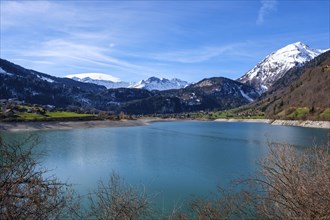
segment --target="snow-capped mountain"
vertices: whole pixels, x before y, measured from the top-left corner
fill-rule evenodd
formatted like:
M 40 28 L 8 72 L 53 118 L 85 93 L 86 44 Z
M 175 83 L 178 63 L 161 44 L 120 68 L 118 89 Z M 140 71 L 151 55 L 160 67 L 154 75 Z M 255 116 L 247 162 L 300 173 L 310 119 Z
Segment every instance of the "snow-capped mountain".
M 128 87 L 131 88 L 141 88 L 146 89 L 150 91 L 153 90 L 157 90 L 161 91 L 165 90 L 178 89 L 186 87 L 188 84 L 188 82 L 175 78 L 170 80 L 163 78 L 151 77 L 146 80 L 142 80 L 137 83 L 136 83 Z
M 108 74 L 100 73 L 81 73 L 79 74 L 74 74 L 68 75 L 65 77 L 70 78 L 75 78 L 80 79 L 89 78 L 93 80 L 101 80 L 106 81 L 119 82 L 120 80 L 119 78 L 112 76 Z M 78 79 L 77 81 L 79 81 Z
M 91 83 L 104 86 L 109 89 L 112 88 L 126 88 L 132 85 L 132 83 L 131 83 L 120 81 L 120 79 L 116 77 L 107 74 L 99 73 L 83 73 L 79 74 L 75 74 L 67 75 L 66 78 L 70 78 L 77 81 L 87 83 Z
M 112 88 L 133 88 L 146 89 L 150 91 L 153 90 L 157 90 L 161 91 L 163 90 L 178 89 L 186 87 L 188 84 L 188 82 L 178 79 L 173 79 L 169 80 L 164 78 L 151 77 L 145 80 L 142 80 L 138 82 L 127 82 L 121 81 L 117 78 L 107 74 L 97 73 L 84 73 L 82 74 L 74 74 L 66 76 L 68 78 L 74 79 L 74 80 L 87 83 L 91 83 L 104 86 L 109 89 Z
M 313 49 L 301 42 L 295 42 L 297 43 L 290 44 L 274 52 L 269 55 L 252 69 L 240 78 L 237 81 L 253 86 L 257 89 L 259 93 L 263 93 L 268 90 L 269 87 L 273 85 L 273 83 L 285 75 L 286 72 L 293 67 L 300 66 L 304 63 L 314 58 L 327 50 L 323 50 Z

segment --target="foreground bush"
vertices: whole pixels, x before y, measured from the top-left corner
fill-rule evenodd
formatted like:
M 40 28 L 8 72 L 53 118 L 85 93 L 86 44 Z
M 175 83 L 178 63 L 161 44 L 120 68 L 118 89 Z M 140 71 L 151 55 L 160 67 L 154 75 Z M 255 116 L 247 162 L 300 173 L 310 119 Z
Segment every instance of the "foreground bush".
M 35 160 L 36 155 L 32 155 L 32 150 L 38 142 L 36 137 L 31 136 L 18 143 L 7 143 L 0 137 L 0 219 L 59 219 L 64 217 L 67 213 L 68 202 L 71 201 L 68 189 L 68 185 L 60 182 L 54 177 L 46 178 L 44 174 L 46 174 L 47 170 L 40 168 L 40 163 L 36 158 Z
M 260 163 L 260 178 L 251 179 L 250 182 L 256 184 L 255 196 L 251 198 L 251 202 L 255 207 L 259 216 L 270 219 L 330 219 L 330 147 L 315 147 L 302 152 L 290 146 L 281 144 L 271 144 L 270 149 L 269 156 Z
M 113 173 L 107 184 L 102 181 L 99 182 L 98 187 L 89 197 L 91 205 L 89 213 L 87 214 L 88 218 L 95 218 L 101 220 L 114 220 L 119 219 L 123 220 L 138 219 L 144 218 L 142 219 L 151 218 L 151 209 L 150 200 L 144 191 L 140 192 L 135 188 L 126 184 L 125 182 L 120 179 L 119 175 Z
M 226 219 L 230 218 L 245 219 L 330 219 L 330 148 L 329 144 L 325 147 L 315 147 L 305 150 L 298 150 L 292 146 L 284 144 L 275 144 L 269 144 L 269 155 L 259 163 L 259 171 L 255 178 L 240 180 L 234 182 L 229 189 L 218 188 L 218 195 L 212 200 L 195 200 L 190 203 L 190 211 L 183 213 L 178 212 L 176 217 L 182 219 Z

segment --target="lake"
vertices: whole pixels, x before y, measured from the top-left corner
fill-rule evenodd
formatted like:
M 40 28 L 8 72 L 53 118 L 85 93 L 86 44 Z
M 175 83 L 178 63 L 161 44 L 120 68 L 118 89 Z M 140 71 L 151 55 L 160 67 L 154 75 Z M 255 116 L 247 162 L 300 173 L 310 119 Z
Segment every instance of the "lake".
M 130 184 L 146 187 L 148 193 L 158 193 L 156 200 L 158 205 L 164 207 L 172 207 L 193 195 L 200 196 L 207 196 L 216 190 L 216 184 L 226 185 L 233 179 L 252 174 L 256 169 L 256 162 L 267 153 L 267 140 L 277 142 L 293 144 L 300 148 L 308 147 L 314 144 L 326 143 L 329 132 L 329 129 L 321 129 L 271 125 L 262 123 L 220 122 L 204 122 L 188 121 L 184 122 L 156 122 L 147 126 L 106 128 L 97 128 L 27 132 L 5 133 L 6 137 L 17 139 L 29 134 L 38 134 L 41 140 L 38 149 L 47 151 L 47 155 L 42 162 L 47 169 L 54 169 L 53 173 L 61 180 L 73 183 L 76 190 L 83 195 L 96 188 L 99 179 L 107 180 L 114 170 Z

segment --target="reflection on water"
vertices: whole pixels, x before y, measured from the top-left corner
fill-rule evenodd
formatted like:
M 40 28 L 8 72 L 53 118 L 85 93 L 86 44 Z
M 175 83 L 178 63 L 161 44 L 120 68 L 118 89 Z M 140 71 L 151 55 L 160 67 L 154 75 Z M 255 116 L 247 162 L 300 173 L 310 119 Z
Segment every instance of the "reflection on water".
M 158 122 L 148 126 L 115 128 L 76 129 L 72 130 L 6 133 L 6 136 L 17 140 L 30 133 L 37 133 L 41 139 L 40 150 L 46 150 L 48 154 L 44 161 L 44 165 L 55 173 L 62 180 L 75 184 L 76 189 L 82 194 L 86 194 L 90 190 L 95 189 L 98 179 L 107 179 L 113 171 L 117 172 L 131 184 L 142 184 L 151 192 L 161 193 L 158 197 L 158 202 L 172 207 L 175 202 L 179 202 L 191 195 L 206 195 L 215 189 L 217 183 L 226 184 L 231 179 L 248 175 L 255 171 L 256 167 L 255 162 L 267 152 L 267 140 L 292 144 L 303 147 L 310 146 L 316 141 L 325 144 L 329 130 L 323 129 L 317 129 L 281 126 L 273 126 L 268 124 L 256 123 L 197 122 L 168 122 L 164 123 Z

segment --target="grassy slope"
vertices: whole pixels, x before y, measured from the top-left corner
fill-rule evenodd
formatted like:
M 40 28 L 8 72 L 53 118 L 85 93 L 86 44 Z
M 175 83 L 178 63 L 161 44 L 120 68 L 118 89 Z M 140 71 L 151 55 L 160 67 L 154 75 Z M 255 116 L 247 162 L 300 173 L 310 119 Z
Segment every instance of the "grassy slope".
M 64 112 L 60 111 L 62 112 L 47 112 L 44 115 L 31 113 L 23 112 L 18 113 L 13 117 L 6 118 L 5 121 L 36 121 L 55 120 L 68 119 L 77 120 L 90 119 L 95 116 L 91 114 L 80 114 L 72 112 Z

